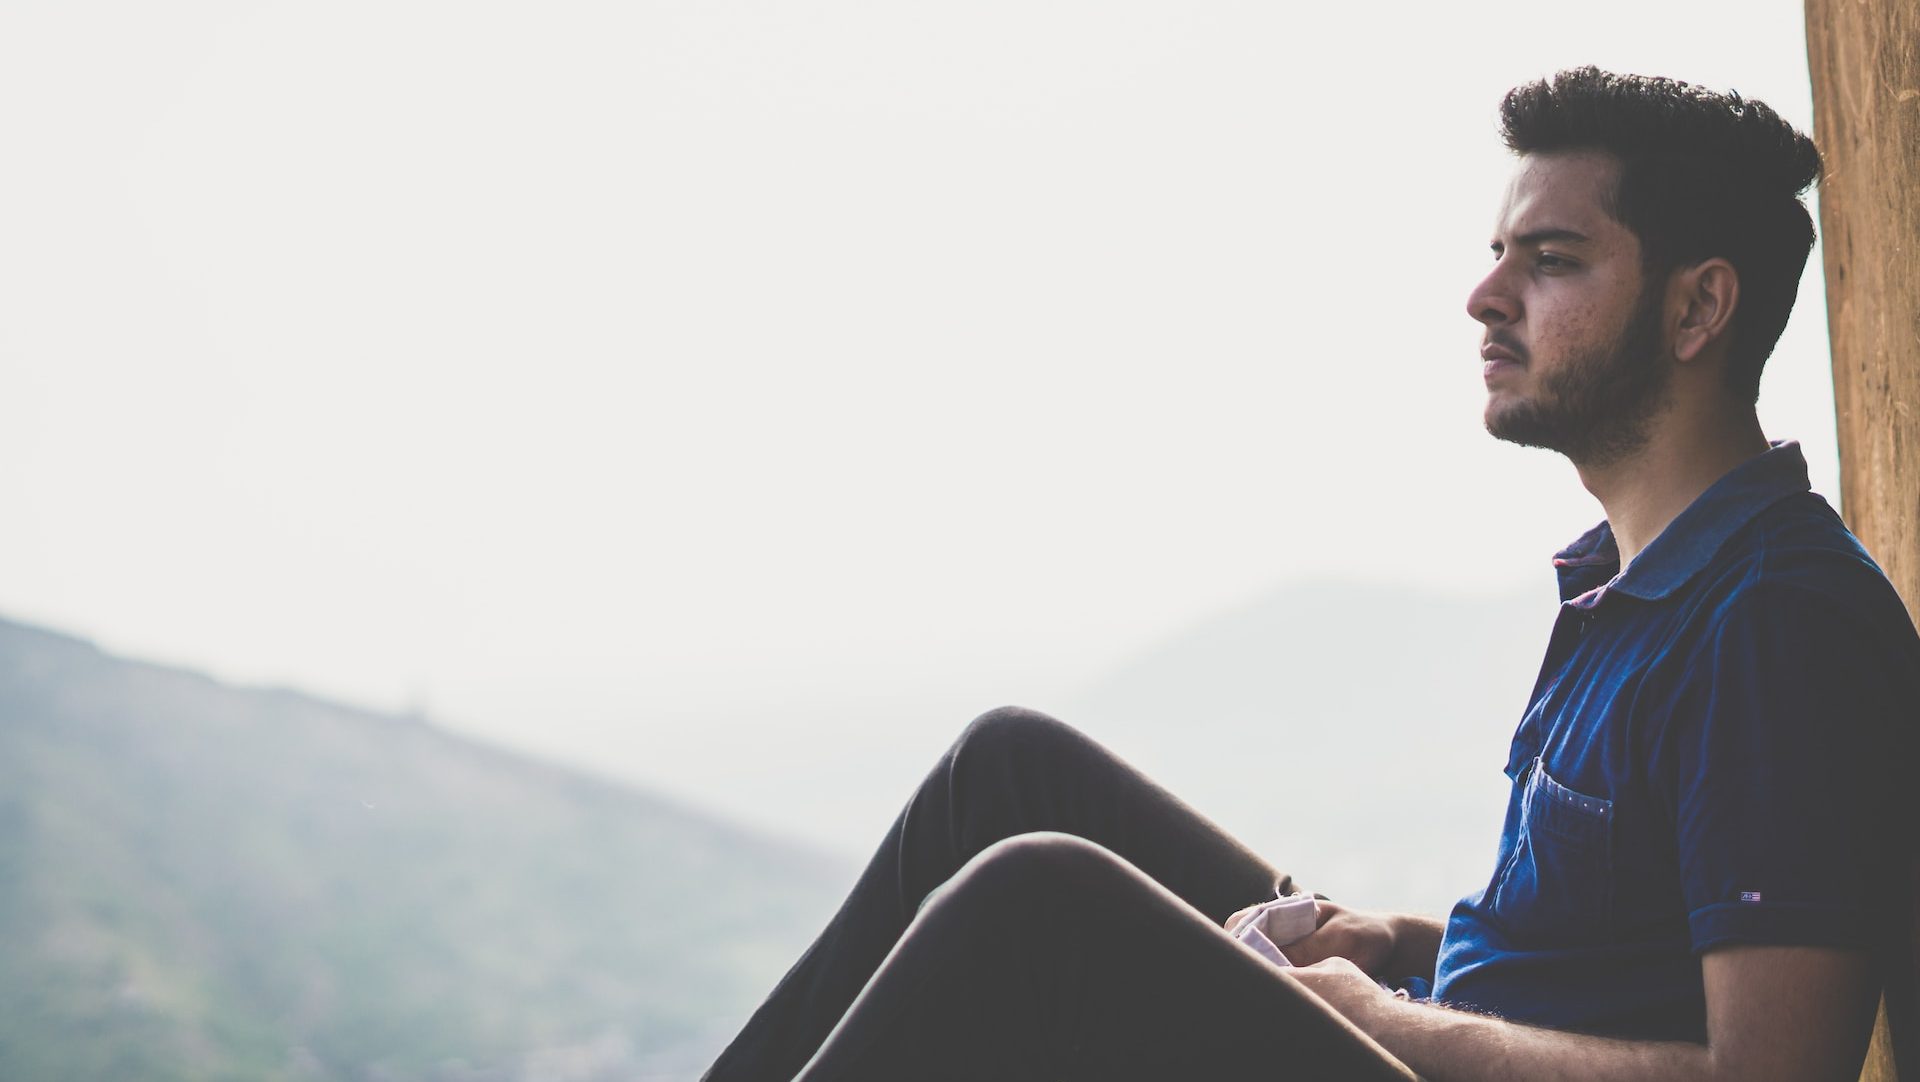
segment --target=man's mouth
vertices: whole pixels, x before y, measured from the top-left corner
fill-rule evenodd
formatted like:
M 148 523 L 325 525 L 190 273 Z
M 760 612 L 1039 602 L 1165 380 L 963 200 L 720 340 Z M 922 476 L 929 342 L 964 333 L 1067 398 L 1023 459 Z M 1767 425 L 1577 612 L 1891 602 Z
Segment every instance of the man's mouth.
M 1491 380 L 1500 372 L 1510 369 L 1520 369 L 1526 367 L 1517 351 L 1505 346 L 1489 342 L 1483 345 L 1481 352 L 1483 360 L 1483 379 Z
M 1518 350 L 1496 343 L 1490 342 L 1484 344 L 1480 352 L 1484 362 L 1489 364 L 1498 363 L 1510 363 L 1524 368 L 1524 363 Z

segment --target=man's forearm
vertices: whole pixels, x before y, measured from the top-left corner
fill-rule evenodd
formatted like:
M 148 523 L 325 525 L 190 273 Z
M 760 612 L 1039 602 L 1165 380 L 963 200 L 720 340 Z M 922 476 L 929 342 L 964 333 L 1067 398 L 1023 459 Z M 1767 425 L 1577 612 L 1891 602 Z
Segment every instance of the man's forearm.
M 1714 1078 L 1708 1047 L 1693 1043 L 1612 1039 L 1543 1029 L 1427 1004 L 1376 996 L 1364 1020 L 1354 1019 L 1359 1026 L 1396 1057 L 1432 1082 L 1702 1082 Z
M 1422 1076 L 1438 1082 L 1503 1082 L 1576 1080 L 1654 1082 L 1855 1082 L 1871 1029 L 1879 990 L 1871 952 L 1832 948 L 1748 945 L 1711 950 L 1702 957 L 1707 1041 L 1700 1043 L 1605 1038 L 1528 1026 L 1388 995 L 1359 968 L 1343 958 L 1285 971 Z

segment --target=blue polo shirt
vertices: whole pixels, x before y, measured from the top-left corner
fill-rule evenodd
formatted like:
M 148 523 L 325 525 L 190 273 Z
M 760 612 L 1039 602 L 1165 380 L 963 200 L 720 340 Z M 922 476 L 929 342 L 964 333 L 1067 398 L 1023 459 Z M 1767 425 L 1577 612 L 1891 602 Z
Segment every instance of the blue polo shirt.
M 1455 905 L 1439 952 L 1434 1000 L 1550 1027 L 1641 1038 L 1705 1040 L 1701 955 L 1731 943 L 1877 947 L 1905 926 L 1916 816 L 1909 796 L 1920 712 L 1920 639 L 1891 585 L 1823 499 L 1811 492 L 1799 446 L 1785 442 L 1730 471 L 1676 518 L 1622 573 L 1611 529 L 1603 523 L 1556 556 L 1562 602 L 1545 659 L 1505 765 L 1512 787 L 1494 874 L 1486 887 Z

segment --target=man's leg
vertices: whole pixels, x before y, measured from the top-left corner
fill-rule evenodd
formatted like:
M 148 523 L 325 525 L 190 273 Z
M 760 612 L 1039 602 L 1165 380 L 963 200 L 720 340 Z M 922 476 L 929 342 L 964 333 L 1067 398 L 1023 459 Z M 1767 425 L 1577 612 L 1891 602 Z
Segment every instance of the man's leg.
M 1226 935 L 1214 922 L 1101 846 L 1071 836 L 1040 832 L 992 844 L 932 896 L 799 1078 L 799 1082 L 893 1082 L 897 1080 L 1079 1082 L 1185 1079 L 1410 1080 L 1413 1075 L 1310 993 Z
M 997 841 L 1034 831 L 1056 831 L 1087 839 L 1109 849 L 1215 922 L 1290 885 L 1290 880 L 1165 790 L 1068 725 L 1031 711 L 1008 708 L 990 712 L 973 722 L 939 760 L 900 814 L 841 908 L 706 1074 L 706 1082 L 757 1082 L 791 1078 L 820 1045 L 913 919 L 923 900 L 976 855 Z

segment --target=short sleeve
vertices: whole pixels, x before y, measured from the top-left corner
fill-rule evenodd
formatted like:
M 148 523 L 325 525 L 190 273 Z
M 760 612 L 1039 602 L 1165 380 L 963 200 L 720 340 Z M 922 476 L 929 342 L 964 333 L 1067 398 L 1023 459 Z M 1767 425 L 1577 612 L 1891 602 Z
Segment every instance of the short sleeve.
M 1907 903 L 1905 882 L 1915 836 L 1897 794 L 1911 781 L 1916 676 L 1912 629 L 1901 612 L 1897 626 L 1885 618 L 1886 606 L 1793 582 L 1762 580 L 1738 592 L 1715 612 L 1678 679 L 1660 769 L 1673 815 L 1680 875 L 1694 951 L 1735 943 L 1868 947 L 1884 939 Z

